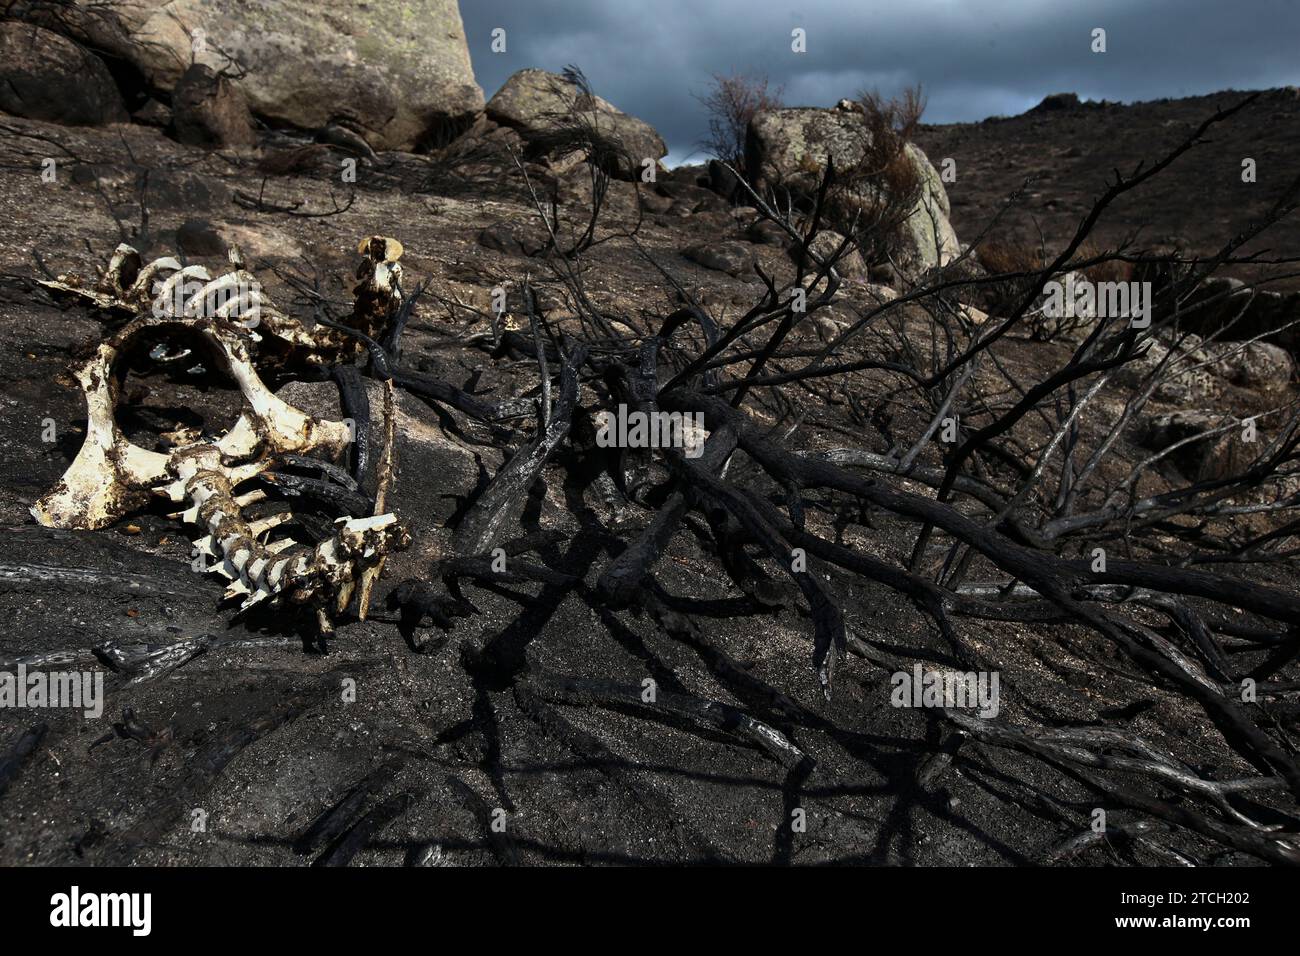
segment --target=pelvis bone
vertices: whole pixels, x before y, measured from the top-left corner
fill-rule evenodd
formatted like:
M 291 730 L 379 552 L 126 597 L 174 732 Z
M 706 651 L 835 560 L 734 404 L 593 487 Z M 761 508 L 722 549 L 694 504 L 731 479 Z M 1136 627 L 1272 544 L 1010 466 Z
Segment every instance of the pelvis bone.
M 313 604 L 320 615 L 342 612 L 359 584 L 365 598 L 386 554 L 409 545 L 409 535 L 393 513 L 339 520 L 335 535 L 312 549 L 284 540 L 264 545 L 261 538 L 280 522 L 280 517 L 248 522 L 241 511 L 261 494 L 237 495 L 237 486 L 269 468 L 279 455 L 316 453 L 336 458 L 351 439 L 346 423 L 312 416 L 283 401 L 268 390 L 250 358 L 246 328 L 226 318 L 137 318 L 101 344 L 75 372 L 86 398 L 88 423 L 85 443 L 59 483 L 33 506 L 30 513 L 44 526 L 97 530 L 111 524 L 155 495 L 186 504 L 179 517 L 202 531 L 196 551 L 231 582 L 226 597 L 244 597 L 244 609 L 267 598 Z M 236 423 L 218 439 L 185 444 L 165 454 L 136 446 L 121 432 L 114 415 L 120 387 L 119 370 L 128 357 L 152 343 L 178 337 L 194 340 L 196 335 L 240 390 L 244 406 Z
M 350 440 L 346 423 L 315 418 L 289 405 L 270 392 L 252 364 L 244 338 L 232 323 L 218 319 L 181 320 L 146 317 L 133 321 L 97 347 L 94 354 L 76 370 L 76 377 L 85 393 L 88 419 L 86 439 L 78 455 L 56 487 L 33 506 L 32 513 L 41 524 L 54 527 L 96 529 L 109 525 L 143 503 L 149 494 L 169 494 L 178 501 L 176 460 L 186 449 L 180 448 L 169 455 L 144 449 L 129 442 L 114 420 L 120 382 L 116 371 L 122 352 L 141 337 L 171 330 L 195 333 L 206 339 L 240 389 L 245 406 L 234 426 L 212 446 L 223 462 L 243 462 L 260 452 L 262 459 L 232 469 L 243 481 L 268 467 L 265 456 L 320 451 L 336 457 Z

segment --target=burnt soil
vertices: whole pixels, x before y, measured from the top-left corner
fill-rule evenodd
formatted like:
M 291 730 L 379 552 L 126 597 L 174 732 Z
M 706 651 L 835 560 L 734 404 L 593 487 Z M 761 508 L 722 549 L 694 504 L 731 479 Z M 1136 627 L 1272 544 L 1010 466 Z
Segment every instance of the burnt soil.
M 654 513 L 646 501 L 611 503 L 581 461 L 564 451 L 531 490 L 515 534 L 548 529 L 561 533 L 534 558 L 583 581 L 579 586 L 465 586 L 479 613 L 404 638 L 384 598 L 399 581 L 425 577 L 450 547 L 450 525 L 533 427 L 526 419 L 498 432 L 405 393 L 398 400 L 398 476 L 390 504 L 412 528 L 413 547 L 390 558 L 371 620 L 344 619 L 324 653 L 305 647 L 303 624 L 275 611 L 237 618 L 214 578 L 190 571 L 190 541 L 162 503 L 96 533 L 37 527 L 27 510 L 64 472 L 85 433 L 82 395 L 65 373 L 75 348 L 104 335 L 105 318 L 36 289 L 40 268 L 92 277 L 123 237 L 155 256 L 176 253 L 175 229 L 198 217 L 238 241 L 273 298 L 289 309 L 296 295 L 273 271 L 319 277 L 324 295 L 347 303 L 359 237 L 382 233 L 403 241 L 407 288 L 425 280 L 446 301 L 425 300 L 405 337 L 405 361 L 496 401 L 536 387 L 535 365 L 492 359 L 480 345 L 488 323 L 454 301 L 486 311 L 498 282 L 548 278 L 538 260 L 485 248 L 478 235 L 491 224 L 536 234 L 536 217 L 510 168 L 446 178 L 431 157 L 388 156 L 382 169 L 364 166 L 350 208 L 316 218 L 245 208 L 262 186 L 257 153 L 206 153 L 138 125 L 89 130 L 7 119 L 22 135 L 1 138 L 0 443 L 0 659 L 104 671 L 108 701 L 99 720 L 63 711 L 0 711 L 0 756 L 37 724 L 45 730 L 0 787 L 0 864 L 305 865 L 322 854 L 296 845 L 314 821 L 363 781 L 367 803 L 398 810 L 354 858 L 356 864 L 397 864 L 430 856 L 452 865 L 743 862 L 949 865 L 1034 863 L 1085 830 L 1099 797 L 1070 775 L 1016 751 L 969 743 L 948 763 L 948 740 L 932 714 L 889 706 L 889 669 L 853 656 L 838 668 L 833 699 L 824 700 L 809 664 L 811 624 L 794 603 L 776 612 L 748 600 L 720 573 L 705 521 L 692 516 L 655 572 L 671 603 L 701 623 L 695 642 L 669 635 L 646 616 L 602 610 L 589 591 L 596 575 Z M 1195 766 L 1230 775 L 1250 773 L 1195 705 L 1136 676 L 1116 651 L 1080 628 L 962 621 L 964 637 L 1001 676 L 1004 721 L 1089 726 L 1121 714 L 1128 727 Z M 1022 130 L 1028 119 L 924 131 L 931 156 L 957 155 L 962 173 L 951 193 L 960 236 L 1035 156 L 1059 192 L 1058 207 L 1032 212 L 1057 235 L 1113 158 L 1053 160 L 1072 140 L 1116 146 L 1104 125 L 1085 136 L 1077 125 L 1109 122 L 1103 111 Z M 729 702 L 779 727 L 817 763 L 792 770 L 733 737 L 638 709 L 545 702 L 528 690 L 530 678 L 593 677 Z M 741 238 L 754 212 L 656 197 L 638 238 L 648 253 L 725 324 L 762 294 L 758 279 L 702 269 L 679 254 L 692 243 Z M 879 585 L 835 577 L 851 605 L 850 630 L 879 651 L 953 665 L 948 647 L 913 604 Z M 627 241 L 611 240 L 586 254 L 588 293 L 611 313 L 644 318 L 671 312 L 677 295 Z M 138 443 L 181 422 L 217 429 L 232 409 L 218 382 L 184 387 L 155 375 L 126 395 Z M 204 636 L 263 639 L 260 646 L 215 647 L 161 678 L 134 684 L 105 668 L 91 650 L 107 642 L 162 644 Z M 830 391 L 808 401 L 792 443 L 810 449 L 849 445 L 884 452 L 890 444 Z M 265 201 L 322 213 L 351 191 L 333 180 L 341 154 L 327 153 L 326 171 L 267 178 Z M 845 544 L 887 560 L 906 560 L 915 528 L 882 513 L 845 533 Z M 1207 237 L 1240 211 L 1231 193 L 1207 208 L 1198 181 L 1171 177 L 1180 209 L 1156 226 L 1190 228 L 1190 210 L 1205 212 Z M 1256 863 L 1190 832 L 1173 831 L 1163 841 L 1202 864 Z M 1009 342 L 1005 356 L 1031 377 L 1069 355 L 1065 345 Z M 1168 863 L 1142 845 L 1099 844 L 1072 858 L 1075 864 Z M 306 407 L 337 414 L 332 384 L 292 383 L 286 396 Z M 609 225 L 627 227 L 635 207 L 632 186 L 615 183 Z M 792 269 L 779 246 L 753 244 L 752 253 L 779 275 Z M 582 172 L 560 178 L 561 196 L 583 197 Z M 1136 139 L 1161 126 L 1137 112 L 1127 125 Z M 128 709 L 147 731 L 115 732 Z M 56 182 L 40 179 L 43 156 L 57 160 Z M 1204 111 L 1196 102 L 1170 113 L 1178 122 Z M 752 414 L 775 424 L 778 413 L 759 402 Z M 296 145 L 268 135 L 264 150 Z M 504 810 L 504 834 L 488 825 Z
M 989 118 L 981 122 L 920 127 L 915 138 L 937 168 L 946 156 L 956 160 L 956 180 L 947 184 L 955 230 L 962 241 L 972 241 L 1016 192 L 1022 197 L 989 232 L 989 239 L 1059 249 L 1073 234 L 1078 223 L 1118 172 L 1130 176 L 1141 159 L 1150 163 L 1183 140 L 1217 109 L 1231 107 L 1250 95 L 1246 92 L 1226 91 L 1204 96 L 1124 104 L 1085 101 L 1063 109 L 1036 108 L 1018 116 Z M 1295 157 L 1300 145 L 1300 92 L 1295 87 L 1263 91 L 1228 124 L 1211 130 L 1202 144 L 1179 158 L 1168 174 L 1155 177 L 1108 211 L 1092 237 L 1100 246 L 1111 247 L 1132 236 L 1139 246 L 1174 244 L 1201 258 L 1217 252 L 1227 238 L 1263 216 L 1298 173 Z M 1241 254 L 1293 255 L 1300 246 L 1300 223 L 1292 216 L 1242 248 Z M 1256 160 L 1256 182 L 1242 182 L 1242 162 L 1248 158 Z M 1224 272 L 1248 280 L 1258 276 L 1258 270 L 1242 267 Z M 1285 278 L 1270 288 L 1300 289 L 1300 279 Z

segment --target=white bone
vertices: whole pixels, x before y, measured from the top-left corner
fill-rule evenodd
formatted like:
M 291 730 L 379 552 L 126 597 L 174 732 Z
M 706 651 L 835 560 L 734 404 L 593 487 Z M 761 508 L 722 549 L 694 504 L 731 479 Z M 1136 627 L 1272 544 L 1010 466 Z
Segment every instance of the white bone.
M 259 538 L 265 533 L 289 521 L 292 516 L 286 512 L 281 512 L 248 523 L 252 537 Z
M 247 507 L 252 504 L 261 502 L 268 497 L 265 489 L 257 489 L 235 497 L 236 504 L 242 509 Z
M 167 275 L 180 271 L 182 267 L 179 261 L 171 257 L 165 257 L 154 260 L 143 267 L 124 297 L 135 302 L 144 302 L 152 298 L 152 291 L 160 276 Z
M 137 313 L 153 299 L 162 315 L 140 315 L 97 346 L 93 355 L 75 370 L 86 399 L 88 428 L 82 448 L 58 484 L 32 507 L 31 514 L 46 527 L 103 528 L 155 495 L 186 505 L 175 516 L 201 530 L 194 550 L 216 562 L 203 570 L 228 578 L 227 597 L 247 596 L 240 611 L 266 600 L 311 601 L 321 614 L 328 605 L 338 613 L 347 605 L 359 580 L 372 583 L 387 553 L 410 543 L 407 531 L 392 513 L 338 520 L 334 536 L 312 548 L 298 547 L 290 538 L 263 545 L 260 537 L 292 517 L 287 512 L 248 522 L 242 509 L 267 497 L 262 488 L 236 495 L 237 487 L 271 467 L 279 455 L 318 452 L 337 458 L 349 441 L 349 428 L 342 422 L 314 417 L 286 403 L 268 390 L 252 361 L 249 345 L 260 338 L 231 321 L 256 306 L 260 314 L 260 329 L 287 343 L 346 355 L 339 332 L 327 328 L 309 329 L 281 313 L 259 291 L 236 249 L 231 250 L 232 271 L 214 280 L 202 266 L 183 267 L 173 258 L 155 259 L 140 269 L 138 252 L 124 243 L 117 248 L 95 292 L 72 280 L 43 283 L 52 289 L 75 294 L 104 307 Z M 113 413 L 118 393 L 118 359 L 136 338 L 171 331 L 201 335 L 240 389 L 244 407 L 234 426 L 220 439 L 195 442 L 162 454 L 135 446 L 120 432 Z M 375 237 L 362 243 L 371 266 L 363 285 L 398 299 L 400 242 Z M 204 315 L 212 296 L 244 283 L 250 291 Z M 175 296 L 189 279 L 206 283 L 180 305 L 178 317 Z M 122 289 L 124 275 L 139 269 L 129 289 Z
M 115 249 L 108 266 L 99 284 L 99 291 L 111 294 L 119 294 L 125 291 L 126 287 L 123 281 L 123 275 L 128 269 L 138 275 L 141 264 L 141 258 L 139 252 L 133 247 L 125 243 L 120 243 Z
M 161 313 L 170 316 L 183 314 L 184 302 L 178 303 L 176 290 L 179 285 L 184 292 L 184 284 L 187 279 L 195 279 L 206 283 L 210 281 L 211 277 L 206 268 L 200 265 L 193 265 L 184 268 L 172 274 L 168 279 L 163 282 L 154 298 L 155 314 Z M 173 308 L 179 304 L 181 309 Z

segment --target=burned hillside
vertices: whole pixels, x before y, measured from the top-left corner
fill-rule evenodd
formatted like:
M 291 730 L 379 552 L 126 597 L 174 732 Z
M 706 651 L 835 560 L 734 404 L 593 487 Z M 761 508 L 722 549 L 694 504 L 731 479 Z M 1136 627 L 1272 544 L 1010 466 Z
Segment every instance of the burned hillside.
M 988 156 L 962 152 L 962 135 L 882 120 L 879 100 L 847 98 L 831 109 L 766 108 L 749 122 L 743 171 L 719 162 L 668 169 L 656 130 L 603 99 L 582 73 L 521 72 L 484 104 L 464 89 L 446 114 L 403 108 L 368 126 L 331 116 L 288 117 L 274 82 L 138 61 L 152 96 L 78 125 L 11 104 L 1 122 L 0 435 L 0 671 L 97 674 L 103 710 L 0 708 L 0 860 L 7 864 L 409 865 L 750 863 L 1250 865 L 1300 862 L 1296 553 L 1300 416 L 1292 351 L 1300 307 L 1290 288 L 1300 170 L 1262 165 L 1249 218 L 1198 226 L 1194 244 L 1129 232 L 1134 202 L 1177 178 L 1200 152 L 1282 94 L 1221 94 L 1158 145 L 1088 167 L 1099 186 L 1030 252 L 1023 232 L 996 231 L 1026 209 L 1014 186 L 979 224 L 955 198 Z M 50 46 L 90 42 L 49 22 Z

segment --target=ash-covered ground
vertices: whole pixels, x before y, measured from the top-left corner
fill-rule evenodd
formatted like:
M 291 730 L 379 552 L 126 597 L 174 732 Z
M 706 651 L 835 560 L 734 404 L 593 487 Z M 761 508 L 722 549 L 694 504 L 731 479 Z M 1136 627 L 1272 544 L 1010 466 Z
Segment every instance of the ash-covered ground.
M 891 674 L 914 663 L 966 670 L 930 618 L 896 590 L 827 565 L 820 572 L 842 602 L 853 645 L 826 700 L 811 664 L 813 624 L 796 590 L 762 602 L 724 574 L 707 514 L 692 511 L 653 571 L 661 605 L 693 622 L 685 632 L 644 611 L 607 609 L 594 590 L 598 574 L 647 527 L 673 483 L 656 455 L 637 494 L 616 493 L 578 428 L 547 464 L 503 541 L 551 531 L 525 559 L 554 573 L 553 581 L 462 582 L 473 611 L 445 629 L 425 619 L 407 628 L 387 597 L 403 581 L 437 582 L 435 566 L 453 555 L 453 527 L 537 424 L 530 416 L 487 425 L 403 389 L 396 392 L 397 473 L 388 504 L 410 527 L 412 547 L 389 558 L 369 620 L 345 614 L 321 651 L 310 619 L 276 607 L 236 616 L 215 576 L 192 572 L 190 535 L 162 501 L 97 532 L 39 527 L 27 510 L 58 481 L 84 438 L 85 404 L 67 369 L 80 348 L 105 336 L 108 317 L 38 287 L 44 272 L 94 277 L 119 242 L 218 268 L 233 241 L 276 302 L 305 316 L 292 276 L 346 306 L 361 237 L 398 237 L 406 289 L 429 283 L 402 340 L 404 364 L 493 402 L 537 393 L 538 367 L 529 357 L 491 352 L 492 289 L 535 283 L 541 312 L 560 330 L 574 322 L 562 284 L 528 248 L 545 234 L 519 170 L 506 162 L 384 152 L 347 185 L 331 173 L 350 154 L 264 131 L 256 147 L 215 151 L 180 145 L 146 125 L 75 128 L 9 118 L 1 141 L 0 248 L 0 656 L 9 668 L 88 669 L 105 675 L 105 706 L 98 720 L 65 710 L 0 710 L 0 862 L 11 864 L 247 865 L 825 863 L 905 864 L 1257 864 L 1261 858 L 1176 817 L 1196 800 L 1171 782 L 1093 768 L 1175 810 L 1173 816 L 1098 791 L 1073 765 L 964 736 L 931 710 L 891 706 Z M 1000 722 L 1042 728 L 1119 728 L 1209 779 L 1237 779 L 1260 773 L 1194 699 L 1140 669 L 1113 643 L 1080 624 L 960 618 L 961 645 L 1000 680 Z M 788 250 L 755 227 L 756 211 L 699 186 L 694 169 L 641 188 L 613 179 L 595 245 L 581 256 L 582 288 L 607 317 L 625 316 L 629 339 L 693 298 L 725 328 L 765 292 L 747 260 L 733 275 L 682 255 L 701 243 L 754 262 L 784 283 L 795 273 Z M 879 453 L 924 428 L 930 411 L 878 400 L 886 373 L 868 370 L 776 400 L 761 394 L 746 405 L 752 420 L 798 452 L 852 447 Z M 229 389 L 146 374 L 127 381 L 117 419 L 142 446 L 183 425 L 218 434 L 238 407 Z M 839 502 L 817 488 L 807 492 L 807 526 L 858 553 L 901 567 L 908 563 L 918 524 L 877 507 L 842 522 Z M 808 759 L 786 762 L 731 728 L 638 703 L 648 679 L 665 700 L 721 702 L 780 731 Z M 1014 336 L 999 343 L 996 357 L 1028 388 L 1068 361 L 1075 344 Z M 104 648 L 189 642 L 202 645 L 184 664 L 143 682 L 107 667 Z M 797 329 L 791 343 L 813 351 L 882 295 L 865 274 L 845 284 L 825 323 Z M 589 173 L 584 166 L 528 169 L 580 227 Z M 1259 824 L 1294 828 L 1295 799 L 1275 787 L 1230 798 Z M 1209 402 L 1242 410 L 1270 408 L 1289 395 L 1289 377 L 1272 391 L 1219 378 Z M 331 381 L 277 382 L 282 398 L 331 418 L 341 414 Z M 1088 440 L 1104 439 L 1126 394 L 1116 387 L 1080 423 Z M 783 492 L 738 456 L 727 479 L 778 502 Z M 1228 569 L 1260 584 L 1295 587 L 1289 564 Z M 318 167 L 267 174 L 266 155 L 309 148 Z M 1125 435 L 1105 468 L 1124 469 L 1150 452 Z M 1296 710 L 1283 707 L 1273 733 L 1285 749 L 1294 738 Z M 1097 808 L 1105 809 L 1112 836 L 1089 840 Z M 1236 661 L 1265 661 L 1272 648 L 1247 645 Z M 528 332 L 523 310 L 511 306 L 505 328 Z M 934 489 L 900 477 L 898 487 L 929 497 Z M 1160 562 L 1158 534 L 1137 547 Z M 42 157 L 55 159 L 55 181 L 42 181 Z M 971 579 L 998 578 L 979 558 Z M 1293 662 L 1272 679 L 1294 687 Z

